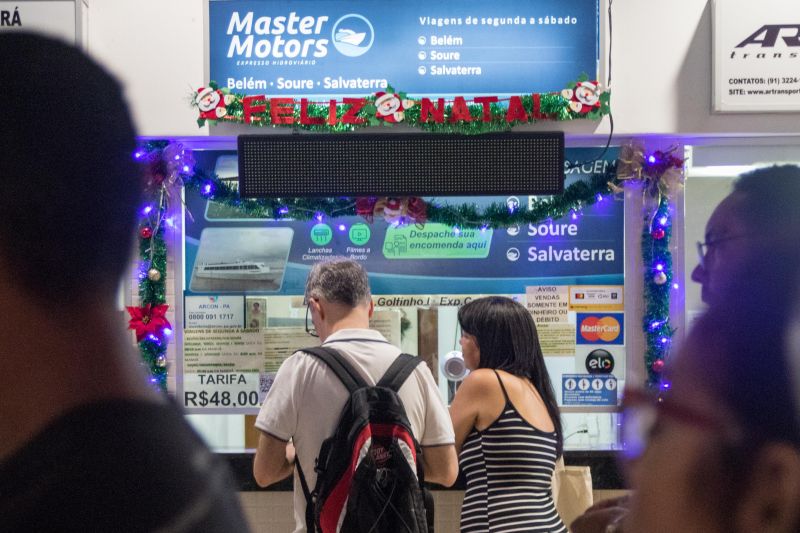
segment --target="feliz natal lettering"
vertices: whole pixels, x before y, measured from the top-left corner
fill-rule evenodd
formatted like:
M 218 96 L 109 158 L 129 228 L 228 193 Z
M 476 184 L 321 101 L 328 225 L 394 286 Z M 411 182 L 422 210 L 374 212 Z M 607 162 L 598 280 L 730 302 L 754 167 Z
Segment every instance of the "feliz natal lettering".
M 422 98 L 417 102 L 420 108 L 420 123 L 433 122 L 439 124 L 480 120 L 487 123 L 492 121 L 491 104 L 500 102 L 497 96 L 484 96 L 474 97 L 471 101 L 482 106 L 482 113 L 480 117 L 472 117 L 466 98 L 456 95 L 447 113 L 444 97 L 435 100 L 428 98 Z M 295 109 L 298 102 L 292 98 L 277 97 L 269 99 L 264 95 L 255 95 L 242 97 L 243 118 L 245 124 L 264 121 L 268 116 L 272 124 L 289 125 L 295 124 Z M 326 124 L 332 126 L 338 123 L 359 125 L 368 123 L 368 117 L 358 116 L 369 101 L 365 98 L 344 98 L 340 101 L 331 98 L 328 103 L 328 113 L 326 117 L 309 115 L 309 99 L 301 98 L 299 102 L 300 109 L 299 123 L 305 125 L 321 125 Z M 511 96 L 508 100 L 508 107 L 505 113 L 505 121 L 510 122 L 546 119 L 550 117 L 541 112 L 540 94 L 532 94 L 533 109 L 529 112 L 525 107 L 520 96 Z M 341 117 L 337 117 L 337 106 L 343 106 L 346 110 Z M 267 103 L 271 109 L 267 113 Z

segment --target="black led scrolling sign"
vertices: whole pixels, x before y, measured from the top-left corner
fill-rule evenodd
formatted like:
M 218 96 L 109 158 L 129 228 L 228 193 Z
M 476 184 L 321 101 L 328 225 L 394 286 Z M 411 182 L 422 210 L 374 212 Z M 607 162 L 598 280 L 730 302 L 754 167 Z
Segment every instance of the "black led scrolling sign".
M 564 132 L 532 133 L 503 133 L 468 136 L 451 134 L 370 134 L 350 133 L 336 134 L 242 135 L 238 137 L 239 190 L 242 198 L 332 196 L 450 196 L 519 194 L 542 195 L 562 194 L 564 185 Z

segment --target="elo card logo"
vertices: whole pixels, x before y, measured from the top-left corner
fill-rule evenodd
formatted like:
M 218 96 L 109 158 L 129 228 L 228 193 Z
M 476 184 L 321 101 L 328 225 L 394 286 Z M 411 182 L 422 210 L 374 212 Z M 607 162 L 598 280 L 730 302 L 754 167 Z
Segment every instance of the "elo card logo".
M 623 328 L 624 316 L 622 313 L 606 313 L 598 314 L 578 313 L 577 317 L 576 340 L 577 344 L 624 344 Z
M 605 349 L 599 348 L 591 351 L 587 356 L 585 362 L 586 371 L 591 374 L 609 374 L 613 372 L 615 364 L 613 355 Z
M 336 49 L 342 54 L 349 57 L 357 57 L 366 53 L 372 46 L 374 39 L 374 30 L 372 25 L 364 16 L 357 14 L 347 14 L 338 19 L 334 25 L 332 31 L 332 41 Z

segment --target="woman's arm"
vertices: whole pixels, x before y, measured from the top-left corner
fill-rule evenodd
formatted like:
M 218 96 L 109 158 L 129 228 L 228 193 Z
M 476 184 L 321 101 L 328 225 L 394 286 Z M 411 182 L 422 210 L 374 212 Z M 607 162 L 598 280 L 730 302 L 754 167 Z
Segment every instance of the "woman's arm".
M 479 369 L 470 373 L 459 387 L 450 406 L 450 415 L 454 426 L 456 453 L 460 454 L 463 443 L 475 425 L 481 412 L 481 408 L 485 408 L 490 397 L 492 381 L 496 384 L 497 380 L 492 371 L 488 369 Z

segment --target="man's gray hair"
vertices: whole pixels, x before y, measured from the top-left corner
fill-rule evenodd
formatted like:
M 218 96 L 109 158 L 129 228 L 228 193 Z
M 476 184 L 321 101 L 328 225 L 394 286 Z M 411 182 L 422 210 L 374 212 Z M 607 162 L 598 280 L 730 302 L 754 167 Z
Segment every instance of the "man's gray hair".
M 314 264 L 308 276 L 305 292 L 306 299 L 322 297 L 328 301 L 353 307 L 370 302 L 371 296 L 367 272 L 360 263 L 344 257 L 333 257 L 333 258 Z

